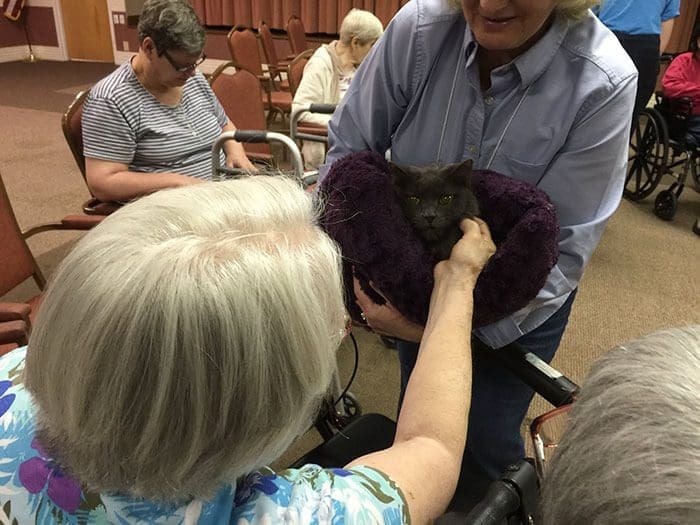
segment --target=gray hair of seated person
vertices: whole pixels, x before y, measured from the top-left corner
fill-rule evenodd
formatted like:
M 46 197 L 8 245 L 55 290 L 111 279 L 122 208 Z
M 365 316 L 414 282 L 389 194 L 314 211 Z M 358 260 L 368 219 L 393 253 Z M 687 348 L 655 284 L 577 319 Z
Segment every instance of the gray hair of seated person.
M 192 56 L 201 55 L 205 42 L 205 32 L 194 10 L 187 0 L 146 0 L 141 13 L 137 27 L 138 40 L 141 44 L 146 37 L 152 38 L 159 54 L 169 50 L 180 50 Z
M 49 288 L 30 339 L 26 363 L 26 384 L 37 404 L 37 437 L 61 466 L 91 489 L 169 502 L 213 495 L 222 485 L 271 462 L 310 427 L 337 368 L 335 352 L 343 335 L 344 319 L 340 255 L 336 244 L 316 225 L 317 214 L 310 198 L 291 178 L 258 176 L 226 182 L 208 183 L 161 191 L 124 206 L 87 234 L 61 264 Z
M 571 410 L 568 426 L 547 470 L 542 494 L 542 511 L 545 524 L 647 524 L 700 523 L 700 324 L 688 327 L 659 331 L 613 349 L 595 362 Z
M 579 20 L 585 17 L 588 10 L 596 5 L 600 4 L 602 0 L 555 0 L 555 11 L 566 18 L 573 20 Z M 461 10 L 462 4 L 462 0 L 449 0 L 453 7 Z
M 339 33 L 339 38 L 342 43 L 349 46 L 353 38 L 357 38 L 360 44 L 364 45 L 375 41 L 382 36 L 384 30 L 381 21 L 371 12 L 355 8 L 352 8 L 342 21 Z

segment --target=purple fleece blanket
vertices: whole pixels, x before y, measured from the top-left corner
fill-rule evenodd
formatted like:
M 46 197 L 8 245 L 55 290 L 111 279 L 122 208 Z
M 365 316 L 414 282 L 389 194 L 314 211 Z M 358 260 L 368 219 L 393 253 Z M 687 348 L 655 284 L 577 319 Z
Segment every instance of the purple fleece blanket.
M 360 322 L 360 312 L 355 302 L 352 280 L 353 268 L 363 288 L 379 303 L 384 301 L 368 287 L 369 280 L 408 319 L 422 324 L 426 322 L 433 279 L 434 261 L 404 216 L 395 195 L 388 173 L 388 164 L 380 155 L 370 152 L 358 152 L 347 156 L 334 163 L 320 185 L 320 195 L 325 205 L 321 225 L 342 248 L 347 308 L 354 320 Z M 558 222 L 555 208 L 543 191 L 528 183 L 515 180 L 490 171 L 474 171 L 472 187 L 480 206 L 483 218 L 489 225 L 497 250 L 479 277 L 475 291 L 474 328 L 487 325 L 515 312 L 535 297 L 558 258 Z

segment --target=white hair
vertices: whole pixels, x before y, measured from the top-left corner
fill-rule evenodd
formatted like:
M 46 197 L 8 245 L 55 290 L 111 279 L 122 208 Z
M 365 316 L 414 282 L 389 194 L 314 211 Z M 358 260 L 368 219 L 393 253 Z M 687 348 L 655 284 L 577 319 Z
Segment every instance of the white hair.
M 339 33 L 340 40 L 344 45 L 349 45 L 353 38 L 357 38 L 362 45 L 372 42 L 380 38 L 383 33 L 383 26 L 380 20 L 371 12 L 355 8 L 352 8 L 342 21 Z
M 544 482 L 542 511 L 545 524 L 645 524 L 700 523 L 700 324 L 689 327 L 660 331 L 613 349 L 595 363 L 571 411 L 567 429 L 547 471 Z
M 344 311 L 339 249 L 316 225 L 317 213 L 308 194 L 289 178 L 256 176 L 228 182 L 208 183 L 157 192 L 125 206 L 87 234 L 61 264 L 43 302 L 27 353 L 26 382 L 37 403 L 38 437 L 64 468 L 94 490 L 126 493 L 154 500 L 172 501 L 210 495 L 223 484 L 274 460 L 310 425 L 335 372 L 335 351 L 342 337 Z

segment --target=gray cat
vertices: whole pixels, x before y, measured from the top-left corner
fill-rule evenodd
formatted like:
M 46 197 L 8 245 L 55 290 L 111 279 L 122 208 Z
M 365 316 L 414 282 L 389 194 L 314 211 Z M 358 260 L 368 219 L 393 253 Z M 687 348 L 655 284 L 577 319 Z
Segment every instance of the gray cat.
M 417 234 L 437 260 L 448 259 L 452 248 L 462 235 L 459 225 L 463 218 L 478 216 L 479 207 L 475 196 L 471 189 L 472 161 L 467 160 L 460 163 L 428 167 L 400 166 L 389 162 L 389 170 L 400 205 L 405 215 Z

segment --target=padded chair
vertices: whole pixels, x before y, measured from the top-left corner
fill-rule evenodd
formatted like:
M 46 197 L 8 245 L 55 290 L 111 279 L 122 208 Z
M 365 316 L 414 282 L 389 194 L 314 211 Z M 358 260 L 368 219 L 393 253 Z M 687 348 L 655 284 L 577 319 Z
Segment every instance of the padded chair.
M 299 18 L 293 15 L 288 19 L 286 29 L 293 56 L 297 56 L 304 51 L 308 49 L 308 43 L 307 43 L 305 30 L 302 22 Z
M 212 89 L 222 105 L 227 115 L 235 124 L 237 128 L 248 130 L 266 130 L 266 120 L 263 101 L 264 91 L 256 75 L 240 66 L 236 66 L 234 62 L 228 62 L 219 66 L 208 80 Z M 273 157 L 269 143 L 255 143 L 243 142 L 243 146 L 249 158 L 253 161 L 271 162 Z
M 0 269 L 0 298 L 32 276 L 40 291 L 44 289 L 46 281 L 25 240 L 38 233 L 50 230 L 88 230 L 101 221 L 103 217 L 83 215 L 67 216 L 59 222 L 38 225 L 22 233 L 16 219 L 4 184 L 0 175 L 0 247 Z M 19 345 L 24 344 L 41 299 L 41 295 L 37 295 L 21 303 L 0 303 L 0 355 Z
M 307 49 L 294 58 L 287 67 L 287 77 L 289 81 L 290 89 L 294 97 L 303 77 L 304 68 L 315 51 L 314 49 Z M 321 137 L 327 137 L 327 126 L 300 120 L 296 128 L 296 133 L 299 134 L 313 135 Z M 290 123 L 290 128 L 292 127 Z
M 273 37 L 269 27 L 264 21 L 260 21 L 258 27 L 258 33 L 269 72 L 278 89 L 284 91 L 290 91 L 289 81 L 283 77 L 282 73 L 286 71 L 286 69 L 289 64 L 289 60 L 279 60 L 274 43 Z
M 291 111 L 292 97 L 291 92 L 278 90 L 269 76 L 264 74 L 257 37 L 253 31 L 241 26 L 235 26 L 228 34 L 227 41 L 233 62 L 239 66 L 255 74 L 261 81 L 265 90 L 262 99 L 268 112 L 267 123 L 271 123 L 276 115 L 281 115 L 283 122 Z
M 304 69 L 309 60 L 314 53 L 314 49 L 307 49 L 295 57 L 287 66 L 287 76 L 291 93 L 294 96 L 302 80 Z
M 89 92 L 89 89 L 78 93 L 62 117 L 62 130 L 67 143 L 77 165 L 87 186 L 85 159 L 83 153 L 82 122 L 81 122 L 83 106 Z M 83 204 L 83 213 L 90 215 L 103 216 L 108 215 L 120 207 L 120 203 L 104 202 L 97 199 L 94 196 Z

